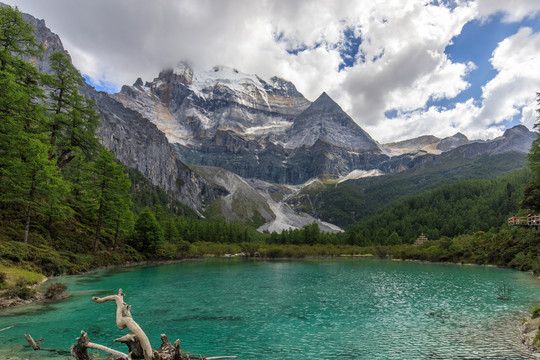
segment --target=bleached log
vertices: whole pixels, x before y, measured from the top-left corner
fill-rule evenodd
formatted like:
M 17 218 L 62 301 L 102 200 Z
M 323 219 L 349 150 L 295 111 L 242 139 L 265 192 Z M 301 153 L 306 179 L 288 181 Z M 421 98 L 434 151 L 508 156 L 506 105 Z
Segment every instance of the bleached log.
M 5 328 L 1 329 L 0 328 L 0 332 L 3 331 L 13 328 L 15 326 L 10 326 L 8 327 Z
M 128 355 L 118 351 L 102 345 L 91 342 L 88 336 L 85 331 L 81 331 L 81 336 L 75 340 L 79 342 L 71 347 L 71 355 L 75 357 L 78 360 L 90 360 L 91 358 L 88 353 L 86 349 L 90 348 L 102 351 L 123 359 L 129 359 Z
M 25 339 L 26 339 L 30 346 L 35 350 L 40 350 L 40 347 L 29 334 L 23 334 Z
M 90 342 L 86 344 L 86 348 L 90 348 L 102 351 L 121 358 L 124 359 L 129 359 L 128 355 L 119 351 L 112 349 L 102 345 Z
M 98 303 L 101 303 L 114 300 L 117 306 L 116 315 L 116 321 L 117 327 L 121 330 L 127 327 L 128 329 L 132 331 L 139 341 L 143 350 L 144 358 L 146 360 L 153 360 L 153 351 L 148 338 L 142 329 L 133 319 L 130 312 L 131 306 L 123 302 L 124 295 L 121 288 L 119 291 L 117 295 L 110 295 L 102 298 L 96 297 L 92 297 L 92 300 Z
M 78 338 L 76 338 L 77 342 L 75 345 L 72 345 L 70 351 L 72 356 L 76 358 L 78 360 L 91 360 L 91 359 L 88 353 L 86 344 L 90 342 L 90 341 L 85 331 L 81 331 L 81 336 Z
M 128 345 L 129 353 L 133 359 L 139 359 L 144 357 L 143 350 L 140 344 L 140 343 L 135 335 L 130 333 L 131 334 L 127 334 L 120 338 L 114 340 L 114 342 L 119 342 L 125 344 L 127 347 Z

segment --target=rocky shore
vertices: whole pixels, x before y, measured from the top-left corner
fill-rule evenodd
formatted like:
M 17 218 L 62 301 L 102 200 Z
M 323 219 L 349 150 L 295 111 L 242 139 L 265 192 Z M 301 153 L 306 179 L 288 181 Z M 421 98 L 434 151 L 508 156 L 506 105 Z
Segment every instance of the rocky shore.
M 521 334 L 521 340 L 524 345 L 532 352 L 535 357 L 540 358 L 540 338 L 537 337 L 539 331 L 540 323 L 540 317 L 535 318 L 530 318 L 524 321 L 519 327 Z
M 69 297 L 69 293 L 65 290 L 68 289 L 62 284 L 54 286 L 55 285 L 51 286 L 44 291 L 39 289 L 40 285 L 44 284 L 49 278 L 44 278 L 42 281 L 29 287 L 34 290 L 34 294 L 28 298 L 22 299 L 16 296 L 12 297 L 7 297 L 3 294 L 6 290 L 0 291 L 0 309 L 3 309 L 18 306 L 22 306 L 45 301 L 55 301 L 62 300 Z

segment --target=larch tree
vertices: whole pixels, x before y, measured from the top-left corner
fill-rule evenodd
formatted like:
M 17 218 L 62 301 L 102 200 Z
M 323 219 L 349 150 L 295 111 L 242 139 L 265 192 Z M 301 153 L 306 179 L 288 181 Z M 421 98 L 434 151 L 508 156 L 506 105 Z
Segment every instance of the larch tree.
M 131 185 L 128 177 L 123 171 L 122 167 L 116 162 L 112 153 L 106 149 L 102 149 L 96 161 L 90 165 L 89 173 L 90 177 L 87 187 L 89 190 L 89 204 L 95 217 L 95 228 L 94 251 L 98 250 L 102 230 L 106 225 L 115 229 L 115 238 L 129 226 L 131 216 L 132 218 L 130 207 L 131 203 L 129 191 Z
M 163 240 L 163 232 L 154 214 L 149 209 L 145 209 L 138 215 L 134 228 L 134 234 L 132 238 L 132 244 L 135 249 L 142 253 L 149 254 L 153 254 L 157 252 L 157 249 Z
M 82 83 L 82 78 L 78 70 L 73 66 L 69 57 L 65 53 L 57 52 L 50 56 L 52 74 L 45 77 L 49 98 L 48 103 L 51 116 L 49 128 L 50 138 L 49 160 L 55 160 L 58 168 L 62 169 L 75 158 L 78 154 L 82 154 L 89 158 L 93 156 L 98 146 L 98 142 L 95 135 L 98 124 L 98 117 L 93 104 L 80 93 L 79 89 Z
M 535 181 L 525 189 L 521 206 L 523 208 L 527 208 L 536 211 L 540 211 L 540 136 L 537 136 L 536 140 L 532 144 L 528 157 L 529 164 L 535 176 Z M 535 125 L 535 129 L 540 129 L 540 92 L 537 92 L 537 102 L 538 106 L 537 111 L 537 118 L 539 121 Z
M 43 103 L 43 93 L 41 87 L 41 75 L 33 65 L 23 60 L 23 58 L 37 58 L 43 50 L 35 43 L 31 26 L 25 22 L 20 12 L 15 8 L 5 6 L 0 8 L 0 118 L 0 179 L 1 205 L 4 210 L 8 208 L 10 213 L 19 215 L 24 224 L 23 242 L 28 242 L 31 221 L 34 216 L 59 203 L 66 189 L 66 185 L 54 166 L 44 154 L 46 153 L 43 132 L 46 122 L 46 112 Z

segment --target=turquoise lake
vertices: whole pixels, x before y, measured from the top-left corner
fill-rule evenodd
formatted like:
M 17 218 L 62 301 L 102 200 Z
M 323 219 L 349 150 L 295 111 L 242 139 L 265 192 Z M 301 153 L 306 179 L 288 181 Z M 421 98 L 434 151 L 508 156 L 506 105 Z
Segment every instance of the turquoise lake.
M 526 273 L 489 267 L 386 261 L 362 258 L 287 261 L 253 261 L 238 259 L 211 259 L 151 267 L 117 268 L 79 276 L 61 277 L 52 280 L 67 283 L 71 296 L 68 300 L 0 311 L 0 329 L 10 326 L 15 327 L 0 333 L 0 357 L 8 355 L 31 359 L 53 358 L 66 359 L 66 355 L 56 355 L 41 351 L 35 352 L 25 345 L 23 333 L 30 333 L 35 339 L 46 338 L 41 347 L 68 350 L 83 329 L 87 331 L 91 341 L 125 351 L 125 347 L 112 341 L 128 332 L 115 327 L 115 302 L 96 304 L 90 297 L 116 294 L 120 286 L 126 294 L 125 302 L 132 305 L 132 316 L 145 330 L 154 348 L 160 347 L 160 333 L 168 334 L 170 341 L 180 338 L 182 350 L 208 356 L 235 355 L 242 359 L 534 359 L 519 341 L 518 325 L 534 305 L 540 304 L 540 280 Z M 499 300 L 497 291 L 503 283 L 512 289 L 510 300 Z

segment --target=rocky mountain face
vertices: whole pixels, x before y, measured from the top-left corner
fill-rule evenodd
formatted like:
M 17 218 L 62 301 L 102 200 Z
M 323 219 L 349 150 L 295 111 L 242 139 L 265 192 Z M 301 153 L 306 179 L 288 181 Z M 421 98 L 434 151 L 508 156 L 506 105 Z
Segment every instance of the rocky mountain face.
M 317 189 L 310 180 L 317 179 L 335 183 L 362 177 L 413 171 L 456 159 L 475 159 L 484 155 L 495 155 L 507 152 L 527 153 L 537 135 L 521 125 L 508 130 L 499 138 L 488 141 L 471 141 L 460 133 L 444 139 L 429 136 L 383 145 L 378 144 L 325 93 L 313 102 L 308 101 L 291 82 L 275 77 L 266 79 L 224 67 L 216 67 L 207 71 L 195 71 L 187 64 L 179 64 L 173 68 L 164 70 L 153 81 L 144 83 L 140 78 L 131 86 L 124 86 L 120 92 L 112 95 L 96 91 L 86 84 L 81 91 L 95 102 L 101 117 L 101 125 L 98 131 L 103 145 L 109 149 L 126 165 L 137 169 L 153 184 L 161 187 L 201 213 L 206 212 L 233 221 L 243 221 L 269 231 L 298 227 L 317 221 L 324 231 L 340 231 L 339 228 L 293 209 L 295 196 L 306 186 L 314 193 Z M 65 51 L 59 38 L 46 27 L 44 21 L 24 15 L 36 30 L 36 38 L 45 48 L 45 57 L 34 60 L 40 72 L 50 71 L 47 58 L 55 51 Z
M 418 169 L 457 156 L 473 157 L 510 151 L 527 152 L 536 135 L 524 127 L 510 129 L 501 138 L 488 141 L 472 141 L 460 133 L 442 139 L 429 135 L 394 143 L 379 145 L 325 93 L 311 103 L 300 94 L 292 83 L 276 77 L 265 80 L 256 75 L 244 74 L 235 69 L 217 67 L 205 72 L 197 72 L 187 65 L 181 63 L 172 69 L 164 70 L 151 82 L 144 83 L 140 78 L 131 86 L 124 86 L 120 93 L 111 96 L 115 99 L 153 122 L 167 137 L 179 159 L 191 165 L 220 167 L 245 178 L 255 178 L 272 183 L 299 185 L 316 178 L 341 179 L 351 174 L 392 173 Z
M 323 175 L 337 176 L 346 175 L 353 169 L 370 169 L 387 158 L 374 140 L 364 132 L 325 92 L 312 104 L 298 92 L 292 83 L 276 77 L 266 80 L 254 75 L 244 74 L 234 69 L 223 67 L 216 67 L 209 71 L 196 73 L 187 64 L 178 64 L 175 68 L 163 71 L 152 82 L 144 84 L 139 78 L 132 87 L 124 86 L 121 92 L 112 96 L 126 106 L 138 112 L 153 122 L 168 138 L 180 159 L 189 164 L 221 167 L 244 177 L 285 184 L 299 184 Z
M 101 125 L 98 130 L 102 145 L 112 151 L 119 160 L 127 166 L 137 169 L 153 184 L 159 186 L 176 197 L 180 201 L 197 210 L 201 209 L 215 200 L 227 194 L 227 190 L 212 183 L 199 176 L 188 166 L 176 158 L 175 154 L 166 137 L 156 126 L 138 113 L 126 108 L 105 93 L 97 92 L 89 87 L 85 87 L 85 95 L 96 103 L 99 112 Z
M 382 147 L 383 151 L 390 156 L 397 156 L 409 153 L 417 153 L 422 151 L 426 153 L 438 154 L 469 143 L 471 143 L 466 136 L 460 133 L 456 133 L 455 135 L 443 139 L 430 135 L 421 136 L 417 138 L 391 143 L 383 144 Z
M 137 169 L 153 184 L 159 186 L 173 195 L 179 200 L 197 210 L 201 209 L 217 199 L 229 193 L 226 189 L 218 186 L 197 175 L 192 169 L 177 158 L 165 134 L 161 131 L 150 121 L 139 113 L 125 107 L 112 97 L 105 93 L 97 91 L 92 87 L 84 83 L 80 90 L 87 97 L 96 103 L 96 109 L 101 116 L 98 132 L 102 145 L 111 150 L 118 159 L 127 166 Z M 33 62 L 41 73 L 51 73 L 49 58 L 54 52 L 67 52 L 63 47 L 61 39 L 46 26 L 44 20 L 39 20 L 25 13 L 23 18 L 33 26 L 36 41 L 44 47 L 43 57 L 36 59 L 27 59 Z
M 44 73 L 50 73 L 51 71 L 50 63 L 48 59 L 55 52 L 62 52 L 67 54 L 59 36 L 48 29 L 44 20 L 39 20 L 28 14 L 22 14 L 25 21 L 32 25 L 35 30 L 34 34 L 37 43 L 42 45 L 44 49 L 43 55 L 41 58 L 31 59 L 24 59 L 33 63 L 34 63 L 39 72 Z M 2 3 L 1 2 L 0 6 L 8 6 Z

